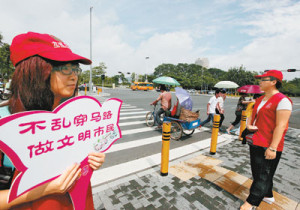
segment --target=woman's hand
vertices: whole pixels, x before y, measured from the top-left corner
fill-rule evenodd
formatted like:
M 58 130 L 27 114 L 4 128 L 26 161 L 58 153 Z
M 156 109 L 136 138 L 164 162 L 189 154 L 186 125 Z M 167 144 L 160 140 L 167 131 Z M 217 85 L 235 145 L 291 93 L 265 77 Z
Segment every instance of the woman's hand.
M 258 127 L 256 126 L 250 125 L 248 125 L 246 126 L 248 130 L 254 132 L 258 130 Z
M 276 152 L 275 151 L 271 151 L 268 147 L 265 152 L 265 159 L 267 159 L 271 160 L 276 158 Z
M 59 177 L 48 183 L 46 184 L 48 185 L 46 188 L 46 194 L 63 194 L 69 191 L 74 185 L 77 179 L 80 177 L 81 173 L 81 169 L 77 163 L 74 164 L 66 169 L 63 174 L 59 176 Z
M 104 162 L 105 160 L 105 154 L 103 153 L 95 152 L 91 152 L 93 153 L 89 153 L 88 158 L 88 162 L 90 167 L 94 170 L 96 170 L 100 168 Z

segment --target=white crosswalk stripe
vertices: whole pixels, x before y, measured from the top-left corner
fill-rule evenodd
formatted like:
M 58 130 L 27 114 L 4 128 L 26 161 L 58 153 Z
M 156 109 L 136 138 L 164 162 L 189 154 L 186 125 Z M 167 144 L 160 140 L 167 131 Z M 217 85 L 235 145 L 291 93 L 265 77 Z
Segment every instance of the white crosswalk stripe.
M 108 155 L 120 154 L 124 151 L 127 151 L 127 153 L 133 149 L 141 147 L 152 148 L 150 145 L 161 144 L 162 138 L 161 130 L 155 130 L 155 127 L 146 127 L 145 116 L 149 111 L 127 104 L 123 104 L 120 113 L 120 120 L 119 125 L 121 128 L 122 135 L 127 141 L 122 142 L 122 138 L 109 149 L 105 153 Z M 133 157 L 128 161 L 114 165 L 95 171 L 91 180 L 93 189 L 93 193 L 97 192 L 97 187 L 98 187 L 105 183 L 131 174 L 160 164 L 161 158 L 161 153 L 157 151 L 153 151 L 153 154 L 145 157 L 139 158 L 132 154 Z M 210 138 L 186 145 L 181 146 L 170 150 L 170 160 L 173 160 L 204 148 L 207 148 L 210 144 L 211 139 Z M 194 136 L 202 132 L 209 130 L 208 128 L 201 128 L 201 130 L 195 128 Z M 230 141 L 223 135 L 218 137 L 218 143 Z M 137 137 L 141 136 L 141 138 Z
M 121 120 L 129 119 L 140 118 L 144 118 L 145 120 L 146 114 L 142 115 L 130 116 L 122 117 L 118 118 Z
M 127 108 L 129 109 L 124 108 L 126 109 L 122 108 L 121 109 L 122 112 L 127 112 L 138 111 L 145 110 L 141 108 Z
M 145 114 L 149 112 L 147 111 L 136 111 L 134 112 L 122 112 L 121 111 L 120 116 L 131 115 L 141 114 Z

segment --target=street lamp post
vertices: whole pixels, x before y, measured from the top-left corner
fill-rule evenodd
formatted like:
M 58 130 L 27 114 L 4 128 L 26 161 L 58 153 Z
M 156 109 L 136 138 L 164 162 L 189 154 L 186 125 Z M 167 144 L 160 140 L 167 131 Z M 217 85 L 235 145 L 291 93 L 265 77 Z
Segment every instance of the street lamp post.
M 90 59 L 92 62 L 92 11 L 93 7 L 90 7 Z M 89 87 L 89 91 L 91 95 L 92 92 L 92 64 L 90 64 L 90 72 Z
M 148 55 L 146 58 L 145 56 L 146 66 L 146 81 L 144 82 L 148 82 L 147 75 L 148 70 L 147 63 L 148 58 L 149 59 Z

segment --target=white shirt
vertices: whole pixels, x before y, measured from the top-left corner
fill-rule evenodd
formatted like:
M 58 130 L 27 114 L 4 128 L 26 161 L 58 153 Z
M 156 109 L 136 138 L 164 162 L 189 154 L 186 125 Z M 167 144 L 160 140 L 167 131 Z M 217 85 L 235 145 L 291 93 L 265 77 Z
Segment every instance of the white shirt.
M 278 104 L 276 110 L 292 110 L 292 105 L 289 99 L 287 98 L 283 98 Z M 264 101 L 265 100 L 262 100 L 257 109 L 257 112 L 259 112 L 259 111 L 268 100 Z
M 223 109 L 224 109 L 224 102 L 223 97 L 219 97 L 217 98 L 220 108 Z
M 209 108 L 209 113 L 211 114 L 215 114 L 216 104 L 217 106 L 218 100 L 214 95 L 213 97 L 211 97 L 208 103 L 209 105 L 210 103 Z

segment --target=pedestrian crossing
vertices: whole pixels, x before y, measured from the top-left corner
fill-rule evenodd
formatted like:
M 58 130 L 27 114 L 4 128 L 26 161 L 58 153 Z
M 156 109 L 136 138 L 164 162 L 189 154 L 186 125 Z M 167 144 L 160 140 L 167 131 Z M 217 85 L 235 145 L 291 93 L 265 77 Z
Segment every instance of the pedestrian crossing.
M 101 186 L 110 182 L 146 169 L 152 168 L 160 164 L 161 158 L 161 149 L 162 135 L 161 130 L 156 130 L 155 127 L 147 127 L 145 121 L 145 116 L 149 111 L 123 102 L 120 113 L 119 125 L 122 133 L 122 138 L 117 141 L 110 149 L 106 151 L 106 162 L 109 162 L 109 166 L 105 166 L 94 172 L 91 181 L 93 189 L 93 193 L 96 193 Z M 198 151 L 205 148 L 209 147 L 211 139 L 209 137 L 198 141 L 193 141 L 193 143 L 187 144 L 189 140 L 185 142 L 175 141 L 171 141 L 172 146 L 175 142 L 178 146 L 175 148 L 171 148 L 169 157 L 170 161 Z M 208 128 L 203 127 L 201 130 L 196 129 L 193 136 L 201 137 L 205 132 L 207 137 Z M 146 148 L 147 156 L 138 156 L 133 152 L 140 148 L 141 150 Z M 218 136 L 218 143 L 229 141 L 230 139 L 225 137 L 226 135 Z M 124 161 L 120 160 L 117 164 L 112 163 L 111 159 L 124 159 Z M 103 103 L 106 98 L 101 97 L 99 101 Z

